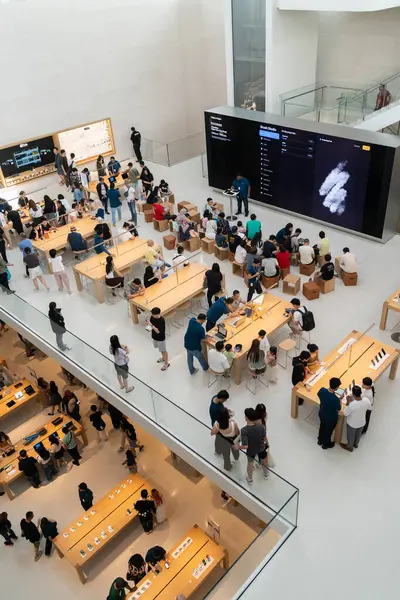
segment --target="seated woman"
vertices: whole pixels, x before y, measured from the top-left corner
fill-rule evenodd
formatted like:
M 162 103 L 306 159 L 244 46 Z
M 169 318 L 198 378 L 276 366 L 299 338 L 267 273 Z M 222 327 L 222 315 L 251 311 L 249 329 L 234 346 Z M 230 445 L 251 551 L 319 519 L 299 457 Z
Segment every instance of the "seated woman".
M 115 288 L 116 287 L 120 287 L 120 288 L 124 286 L 124 278 L 116 268 L 113 262 L 114 258 L 110 255 L 106 257 L 106 267 L 105 284 L 109 287 Z M 111 294 L 116 295 L 114 291 Z
M 265 356 L 265 352 L 260 349 L 260 339 L 254 339 L 248 352 L 247 355 L 248 366 L 251 374 L 254 379 L 260 374 L 264 373 L 266 369 Z
M 194 223 L 191 221 L 189 216 L 184 207 L 177 216 L 176 221 L 179 228 L 179 237 L 178 241 L 181 242 L 185 241 L 193 237 L 198 237 L 198 233 L 194 229 Z
M 45 219 L 51 223 L 56 221 L 57 217 L 57 211 L 55 202 L 47 195 L 44 195 L 44 200 L 43 215 Z
M 267 252 L 265 257 L 262 261 L 262 268 L 265 277 L 269 277 L 273 278 L 280 275 L 280 271 L 277 259 L 273 256 L 271 252 Z
M 159 190 L 158 186 L 156 186 L 151 190 L 149 190 L 146 196 L 146 202 L 149 204 L 154 204 L 157 202 L 158 198 L 158 190 Z
M 151 265 L 148 265 L 145 270 L 144 276 L 143 279 L 144 287 L 147 288 L 159 282 L 159 278 L 154 275 L 153 269 Z
M 278 262 L 279 268 L 282 270 L 289 268 L 290 268 L 290 254 L 289 252 L 283 244 L 279 244 L 279 250 L 275 255 Z
M 166 216 L 165 209 L 164 205 L 161 203 L 161 199 L 159 198 L 153 205 L 153 218 L 158 221 L 160 221 L 165 220 Z
M 247 253 L 247 243 L 245 239 L 242 239 L 240 244 L 237 247 L 235 253 L 234 260 L 237 264 L 244 265 L 246 261 Z
M 307 350 L 308 350 L 310 354 L 310 358 L 308 360 L 307 364 L 309 365 L 317 363 L 319 363 L 319 348 L 316 344 L 312 343 L 311 343 L 307 345 Z
M 226 248 L 228 245 L 226 238 L 226 237 L 222 232 L 221 228 L 219 227 L 217 227 L 217 233 L 216 231 L 215 241 L 216 245 L 220 248 Z
M 58 221 L 58 225 L 61 226 L 66 224 L 67 222 L 67 215 L 65 206 L 64 206 L 60 200 L 58 200 L 57 203 L 57 210 L 59 219 Z
M 205 233 L 205 237 L 208 239 L 215 239 L 217 231 L 217 223 L 215 219 L 214 219 L 209 211 L 205 211 L 203 217 L 203 225 Z

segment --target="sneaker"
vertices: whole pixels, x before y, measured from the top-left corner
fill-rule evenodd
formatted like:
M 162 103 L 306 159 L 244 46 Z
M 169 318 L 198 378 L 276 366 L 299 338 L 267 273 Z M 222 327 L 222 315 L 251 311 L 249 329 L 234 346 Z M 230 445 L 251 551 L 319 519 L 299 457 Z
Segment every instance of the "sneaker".
M 264 479 L 268 479 L 269 475 L 269 473 L 268 472 L 264 472 L 263 477 L 264 475 Z
M 163 363 L 164 362 L 163 358 L 159 358 L 158 360 L 157 358 L 157 363 Z
M 134 386 L 131 386 L 126 389 L 126 393 L 127 393 L 131 392 L 134 388 Z
M 237 211 L 235 214 L 236 216 L 242 214 L 241 211 Z
M 125 386 L 122 384 L 121 386 L 120 384 L 120 389 L 124 389 Z
M 43 553 L 41 550 L 35 557 L 35 562 L 36 562 L 40 559 L 43 554 Z
M 167 370 L 169 368 L 170 364 L 171 363 L 164 363 L 164 364 L 161 369 L 163 371 Z
M 323 443 L 318 440 L 317 443 L 320 447 L 322 444 Z
M 252 485 L 253 483 L 253 479 L 249 479 L 246 475 L 246 480 L 249 485 Z

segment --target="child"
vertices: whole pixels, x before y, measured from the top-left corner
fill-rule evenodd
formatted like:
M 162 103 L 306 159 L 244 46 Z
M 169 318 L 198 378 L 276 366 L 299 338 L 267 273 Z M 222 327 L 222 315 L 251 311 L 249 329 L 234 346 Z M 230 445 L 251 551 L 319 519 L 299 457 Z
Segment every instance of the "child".
M 76 202 L 72 203 L 72 208 L 71 212 L 68 215 L 69 222 L 71 223 L 76 222 L 80 214 L 78 211 L 78 206 Z
M 132 282 L 130 284 L 130 293 L 128 296 L 129 299 L 133 298 L 140 295 L 143 295 L 145 291 L 145 287 L 144 286 L 139 278 L 134 278 Z
M 93 403 L 90 408 L 90 416 L 89 418 L 92 425 L 97 432 L 98 443 L 100 443 L 102 438 L 106 442 L 108 438 L 106 431 L 106 424 L 102 417 L 102 411 Z
M 93 497 L 94 499 L 93 493 L 88 487 L 86 483 L 83 482 L 79 484 L 78 489 L 79 496 L 81 504 L 84 510 L 86 511 L 93 506 Z
M 271 346 L 268 351 L 266 357 L 266 362 L 268 370 L 269 378 L 270 383 L 277 383 L 277 346 Z
M 157 489 L 153 488 L 151 491 L 151 496 L 153 500 L 156 507 L 156 518 L 157 524 L 160 524 L 166 520 L 165 507 L 163 500 L 163 498 L 161 494 Z
M 260 350 L 264 351 L 266 355 L 270 347 L 269 341 L 267 337 L 266 332 L 265 330 L 260 330 L 258 333 L 258 338 L 260 342 Z
M 121 464 L 123 465 L 127 465 L 128 468 L 131 473 L 136 474 L 138 471 L 137 465 L 136 458 L 134 451 L 130 449 L 129 448 L 126 452 L 126 460 Z
M 75 184 L 74 187 L 73 192 L 75 203 L 80 204 L 84 201 L 84 197 L 83 193 L 79 184 Z
M 226 343 L 223 352 L 224 356 L 225 355 L 228 360 L 229 364 L 229 367 L 232 367 L 233 361 L 236 357 L 235 351 L 234 353 L 232 350 L 232 344 L 228 343 L 227 345 Z
M 366 410 L 366 422 L 362 432 L 364 434 L 367 432 L 369 425 L 372 409 L 374 404 L 375 390 L 371 377 L 364 377 L 362 381 L 362 396 L 368 398 L 371 404 L 371 410 Z
M 237 224 L 238 234 L 243 238 L 245 238 L 246 230 L 244 226 L 243 225 L 242 221 L 238 221 Z
M 59 291 L 63 291 L 64 285 L 70 295 L 71 293 L 70 282 L 67 274 L 62 260 L 62 256 L 57 256 L 56 249 L 50 249 L 49 254 L 50 255 L 49 262 L 51 266 L 56 283 Z

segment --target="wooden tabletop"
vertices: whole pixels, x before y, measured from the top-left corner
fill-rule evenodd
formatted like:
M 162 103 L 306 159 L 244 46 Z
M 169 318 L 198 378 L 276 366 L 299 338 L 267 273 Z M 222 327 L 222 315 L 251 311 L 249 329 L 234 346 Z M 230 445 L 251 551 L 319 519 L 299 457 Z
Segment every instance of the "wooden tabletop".
M 209 268 L 202 263 L 196 263 L 194 262 L 176 272 L 169 271 L 168 277 L 162 279 L 156 284 L 146 289 L 145 293 L 130 300 L 133 306 L 136 306 L 145 311 L 149 311 L 155 307 L 159 307 L 162 314 L 166 314 L 202 291 L 203 287 L 204 275 Z
M 76 232 L 80 233 L 84 239 L 94 235 L 94 228 L 98 222 L 97 219 L 93 219 L 92 216 L 87 216 L 74 222 L 57 228 L 55 232 L 52 231 L 48 232 L 49 237 L 32 241 L 33 247 L 37 250 L 47 253 L 53 248 L 57 250 L 65 247 L 68 243 L 67 239 L 68 235 L 71 231 L 71 228 L 75 228 Z
M 144 255 L 148 248 L 146 239 L 138 237 L 133 240 L 128 240 L 117 245 L 109 249 L 110 254 L 114 255 L 114 264 L 117 269 L 122 271 L 139 261 L 143 259 Z M 92 280 L 103 280 L 105 277 L 105 267 L 107 255 L 104 253 L 94 255 L 94 256 L 73 266 L 74 271 Z
M 242 344 L 242 350 L 236 353 L 237 359 L 246 354 L 250 347 L 253 340 L 258 337 L 258 333 L 261 329 L 265 330 L 268 337 L 274 333 L 285 324 L 289 322 L 289 316 L 284 316 L 284 310 L 291 307 L 289 302 L 267 291 L 263 296 L 263 301 L 261 305 L 255 304 L 254 314 L 250 317 L 247 317 L 243 323 L 237 327 L 232 327 L 233 318 L 226 318 L 223 322 L 229 332 L 225 340 L 233 345 L 233 349 L 236 344 Z M 216 342 L 214 338 L 207 337 L 205 341 L 209 346 L 214 346 Z M 217 327 L 208 332 L 208 336 L 217 333 Z M 251 306 L 251 302 L 247 304 Z
M 122 178 L 122 173 L 126 169 L 121 169 L 120 173 L 117 175 L 109 175 L 107 169 L 106 170 L 106 175 L 102 176 L 103 178 L 104 176 L 104 182 L 109 188 L 110 186 L 109 177 L 116 177 L 115 185 L 116 189 L 124 185 L 126 181 L 130 181 L 127 178 L 126 180 Z M 88 190 L 92 193 L 97 195 L 97 191 L 96 188 L 99 182 L 98 178 L 95 180 L 91 180 L 88 185 Z
M 58 417 L 62 418 L 62 422 L 57 425 L 53 425 L 51 421 L 36 429 L 26 436 L 34 434 L 44 428 L 47 430 L 45 434 L 39 436 L 34 440 L 27 444 L 23 443 L 25 438 L 15 443 L 14 446 L 15 451 L 11 456 L 2 458 L 0 461 L 0 467 L 4 469 L 0 474 L 0 484 L 10 484 L 22 474 L 18 468 L 18 457 L 20 450 L 25 449 L 28 453 L 28 455 L 35 445 L 41 442 L 48 450 L 50 446 L 48 438 L 54 433 L 58 433 L 59 437 L 63 437 L 60 433 L 66 423 L 72 421 L 76 428 L 74 431 L 75 435 L 80 435 L 83 429 L 83 427 L 76 421 L 65 415 L 54 415 L 53 420 L 54 420 Z M 30 454 L 35 454 L 34 452 Z
M 213 571 L 225 557 L 226 551 L 209 537 L 209 536 L 196 525 L 187 532 L 187 534 L 167 553 L 170 564 L 169 570 L 164 567 L 164 560 L 160 562 L 162 570 L 157 576 L 152 572 L 148 573 L 137 585 L 137 590 L 129 596 L 128 600 L 136 600 L 138 591 L 150 580 L 151 584 L 138 596 L 147 600 L 163 599 L 174 600 L 178 594 L 182 594 L 188 599 Z M 197 578 L 193 574 L 196 569 L 208 555 L 213 559 Z M 173 554 L 189 537 L 192 542 L 174 559 Z
M 151 489 L 151 485 L 139 475 L 131 474 L 123 480 L 91 508 L 83 513 L 57 536 L 54 541 L 57 548 L 75 567 L 80 567 L 100 550 L 135 518 L 137 514 L 133 507 L 136 501 L 140 499 L 140 493 L 143 488 Z M 80 555 L 81 550 L 85 551 L 85 556 Z M 98 538 L 100 543 L 96 545 L 95 538 Z M 92 545 L 93 549 L 89 551 L 88 544 Z M 126 514 L 129 507 L 131 514 Z M 109 526 L 113 529 L 111 533 Z
M 2 397 L 0 400 L 0 419 L 29 401 L 37 398 L 40 393 L 39 389 L 31 382 L 28 379 L 24 378 L 7 387 L 0 391 Z M 24 392 L 24 388 L 29 385 L 31 385 L 34 391 L 35 392 L 30 395 Z M 16 392 L 22 392 L 23 396 L 17 400 L 15 397 Z M 12 400 L 16 403 L 9 408 L 6 404 Z
M 382 311 L 380 325 L 380 329 L 384 330 L 386 326 L 387 316 L 388 310 L 392 310 L 400 313 L 400 304 L 399 300 L 400 292 L 400 288 L 390 295 L 390 297 L 385 300 L 382 307 Z

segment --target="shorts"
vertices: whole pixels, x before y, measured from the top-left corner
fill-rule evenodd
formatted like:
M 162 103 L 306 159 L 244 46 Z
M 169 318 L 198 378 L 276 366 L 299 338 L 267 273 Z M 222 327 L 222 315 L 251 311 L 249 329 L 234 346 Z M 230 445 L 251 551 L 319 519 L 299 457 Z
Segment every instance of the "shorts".
M 43 275 L 43 272 L 40 266 L 36 266 L 38 267 L 30 268 L 29 270 L 29 274 L 32 280 L 38 277 Z
M 266 457 L 267 459 L 267 448 L 264 449 L 264 450 L 257 454 L 259 460 L 264 460 Z M 248 462 L 253 462 L 255 458 L 255 455 L 251 455 L 247 454 L 247 458 Z
M 166 340 L 160 341 L 159 341 L 153 339 L 153 343 L 154 347 L 158 349 L 161 352 L 165 352 L 167 351 L 166 344 Z
M 150 265 L 156 268 L 160 268 L 164 266 L 164 261 L 159 259 L 156 259 L 152 265 Z
M 40 540 L 33 542 L 34 547 L 38 549 L 39 547 L 40 549 Z
M 115 368 L 117 373 L 117 375 L 121 376 L 124 379 L 128 379 L 128 366 L 127 364 L 123 365 L 119 365 L 115 364 Z

